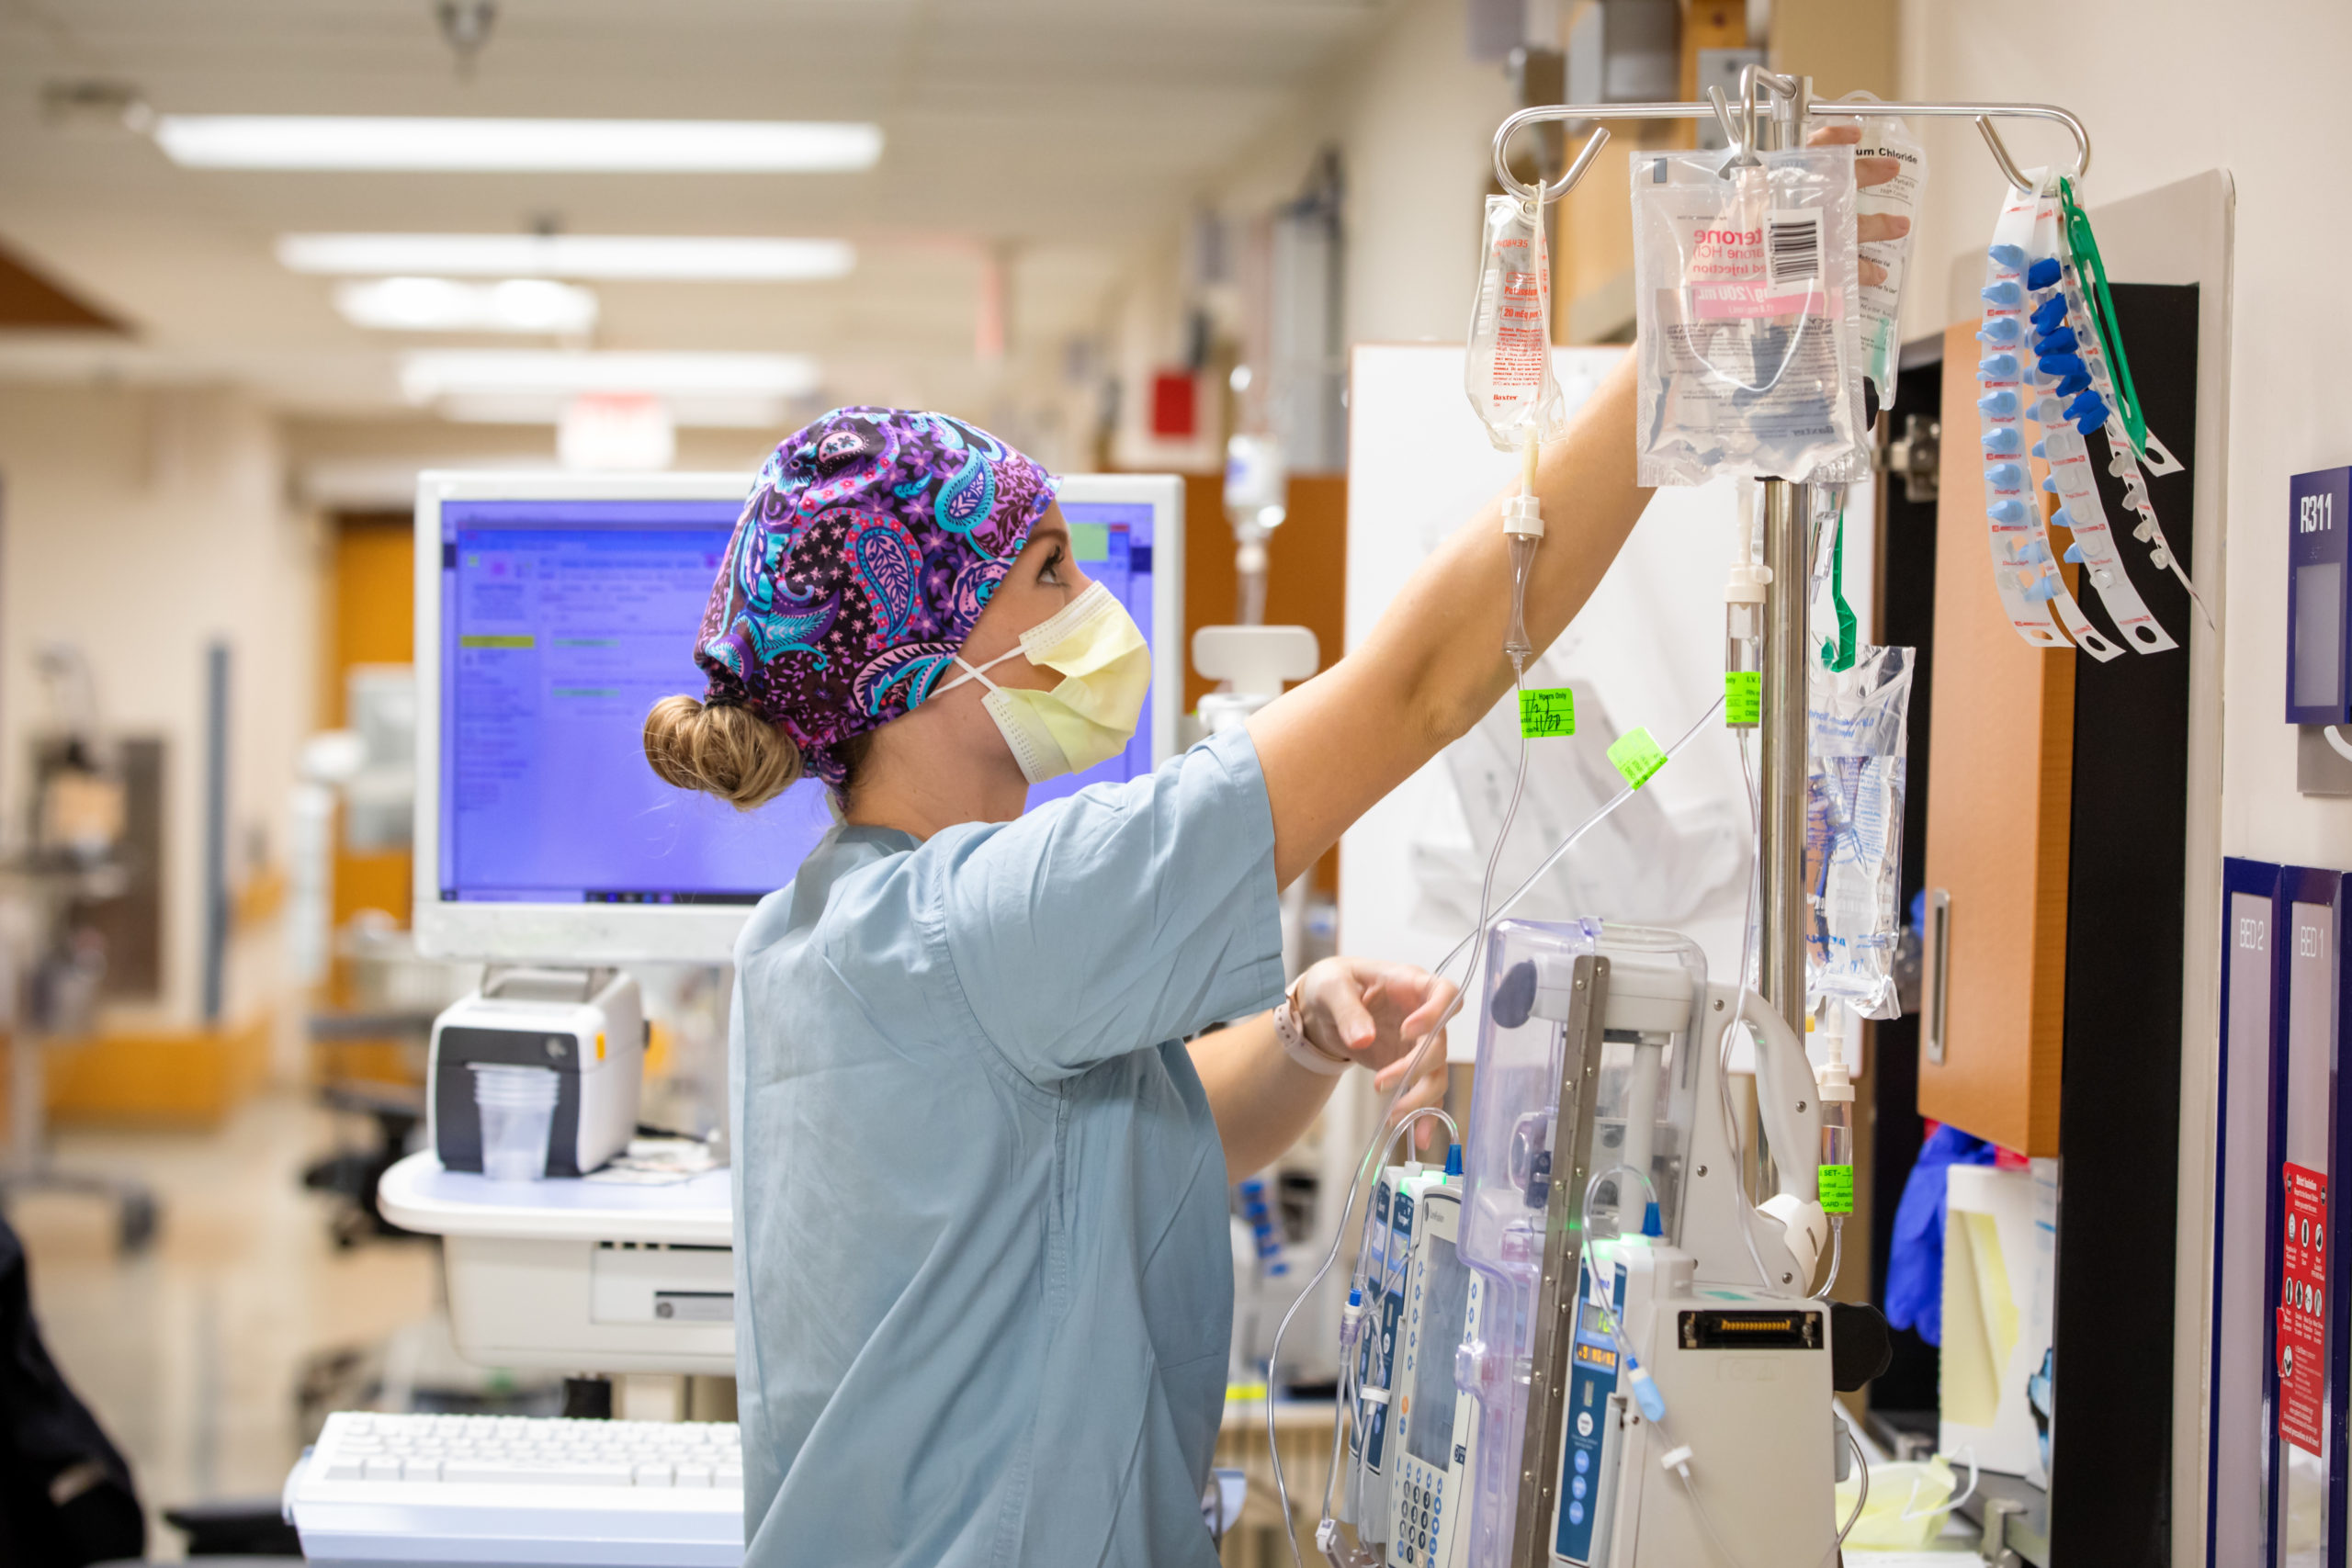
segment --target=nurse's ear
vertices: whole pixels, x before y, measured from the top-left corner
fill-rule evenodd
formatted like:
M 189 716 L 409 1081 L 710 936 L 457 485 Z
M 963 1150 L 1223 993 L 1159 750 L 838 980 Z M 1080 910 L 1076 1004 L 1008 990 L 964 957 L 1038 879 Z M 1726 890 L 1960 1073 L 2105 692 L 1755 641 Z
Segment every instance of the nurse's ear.
M 778 796 L 803 774 L 803 760 L 797 745 L 782 730 L 742 706 L 728 703 L 709 705 L 690 696 L 677 695 L 660 700 L 648 714 L 643 729 L 643 749 L 655 773 L 675 787 L 713 794 L 742 810 L 751 810 Z

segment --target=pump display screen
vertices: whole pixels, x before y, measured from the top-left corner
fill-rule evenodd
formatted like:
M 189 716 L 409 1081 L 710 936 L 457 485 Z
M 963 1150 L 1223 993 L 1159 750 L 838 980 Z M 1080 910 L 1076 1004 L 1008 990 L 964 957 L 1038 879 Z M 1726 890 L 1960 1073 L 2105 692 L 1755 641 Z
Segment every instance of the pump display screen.
M 1433 1237 L 1427 1247 L 1421 1292 L 1420 1327 L 1407 1446 L 1412 1456 L 1441 1472 L 1450 1468 L 1456 1398 L 1454 1350 L 1462 1339 L 1467 1306 L 1468 1273 L 1453 1241 Z
M 786 885 L 831 824 L 820 784 L 805 779 L 767 807 L 743 814 L 714 797 L 674 789 L 655 776 L 641 753 L 645 713 L 662 696 L 702 694 L 706 680 L 692 658 L 695 629 L 741 507 L 735 500 L 450 500 L 442 503 L 438 891 L 442 902 L 748 904 Z M 1073 502 L 1063 506 L 1079 564 L 1122 599 L 1149 641 L 1153 636 L 1153 508 L 1148 504 Z M 1095 782 L 1126 780 L 1153 766 L 1148 721 L 1124 753 L 1087 772 L 1032 790 L 1032 806 Z

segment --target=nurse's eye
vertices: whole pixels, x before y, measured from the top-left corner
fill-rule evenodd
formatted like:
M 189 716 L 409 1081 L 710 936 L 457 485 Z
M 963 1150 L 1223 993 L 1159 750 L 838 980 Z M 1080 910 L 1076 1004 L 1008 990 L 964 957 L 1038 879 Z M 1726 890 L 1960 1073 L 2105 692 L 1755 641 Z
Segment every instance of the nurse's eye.
M 1057 546 L 1051 552 L 1040 569 L 1038 580 L 1041 584 L 1057 586 L 1064 585 L 1059 570 L 1064 559 L 1063 551 Z

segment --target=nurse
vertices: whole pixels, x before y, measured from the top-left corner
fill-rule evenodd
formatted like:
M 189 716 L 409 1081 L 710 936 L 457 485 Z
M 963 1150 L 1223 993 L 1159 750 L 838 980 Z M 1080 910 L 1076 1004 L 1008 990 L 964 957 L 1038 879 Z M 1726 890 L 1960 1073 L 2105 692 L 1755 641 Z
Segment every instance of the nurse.
M 1343 829 L 1505 697 L 1510 571 L 1495 502 L 1430 557 L 1354 652 L 1251 717 L 1141 778 L 1023 810 L 1029 785 L 1114 754 L 1136 725 L 1150 671 L 1146 646 L 1120 604 L 1078 568 L 1048 474 L 980 429 L 936 414 L 852 407 L 829 414 L 781 444 L 755 485 L 713 591 L 696 643 L 707 694 L 664 699 L 645 724 L 646 754 L 665 780 L 755 807 L 808 772 L 830 784 L 842 822 L 754 913 L 738 944 L 730 1079 L 747 1564 L 1212 1565 L 1200 1505 L 1221 1411 L 1232 1303 L 1227 1184 L 1265 1166 L 1304 1130 L 1350 1062 L 1395 1077 L 1452 997 L 1419 970 L 1346 959 L 1316 966 L 1284 995 L 1276 894 L 1333 845 Z M 1631 357 L 1544 456 L 1537 484 L 1549 526 L 1525 598 L 1529 634 L 1547 647 L 1596 585 L 1637 516 Z

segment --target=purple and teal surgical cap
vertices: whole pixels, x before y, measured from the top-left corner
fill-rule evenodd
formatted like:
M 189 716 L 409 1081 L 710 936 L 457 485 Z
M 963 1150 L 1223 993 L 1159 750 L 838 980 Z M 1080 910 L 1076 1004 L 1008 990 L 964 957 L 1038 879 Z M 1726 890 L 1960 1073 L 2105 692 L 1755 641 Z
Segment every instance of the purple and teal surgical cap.
M 831 784 L 843 778 L 838 746 L 918 706 L 968 637 L 979 615 L 1054 497 L 1056 480 L 1040 465 L 976 426 L 934 412 L 850 406 L 828 413 L 782 442 L 765 463 L 737 525 L 702 620 L 695 658 L 708 676 L 707 701 L 741 705 L 786 731 L 801 749 L 808 771 Z

